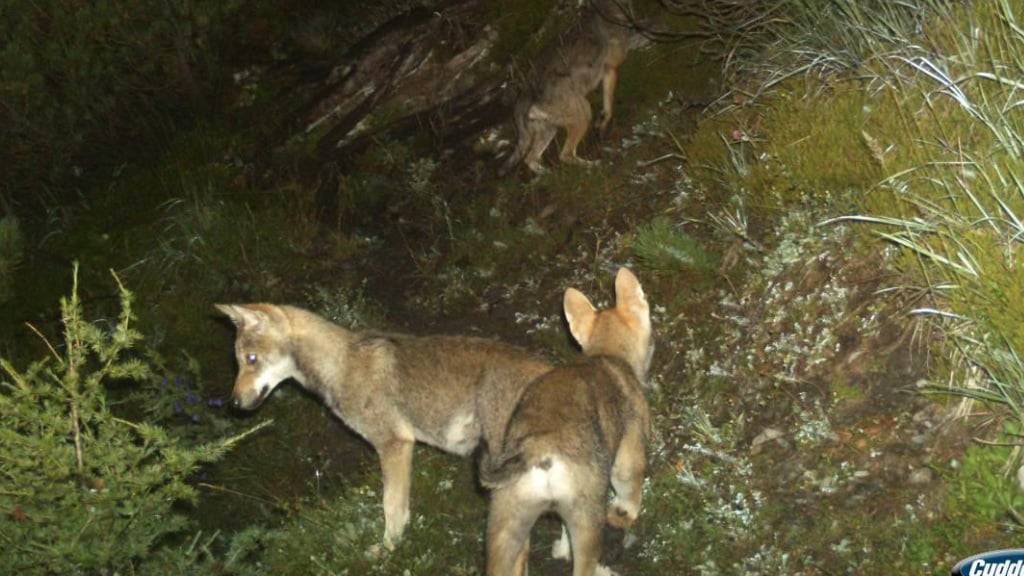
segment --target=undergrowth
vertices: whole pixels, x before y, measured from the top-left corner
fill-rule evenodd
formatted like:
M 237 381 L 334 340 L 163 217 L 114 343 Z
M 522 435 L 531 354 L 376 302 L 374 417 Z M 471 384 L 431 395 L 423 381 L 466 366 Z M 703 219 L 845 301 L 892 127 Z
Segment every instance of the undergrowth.
M 1018 253 L 1024 230 L 1024 166 L 1021 162 L 1024 125 L 1018 104 L 1024 67 L 1024 36 L 1018 23 L 1024 6 L 1012 0 L 984 3 L 938 2 L 927 0 L 895 3 L 842 1 L 783 0 L 750 10 L 767 16 L 752 28 L 751 40 L 768 45 L 761 54 L 738 58 L 734 68 L 748 76 L 701 126 L 686 148 L 698 184 L 743 193 L 754 211 L 782 212 L 795 201 L 846 207 L 847 216 L 829 218 L 824 227 L 843 220 L 867 224 L 865 230 L 898 250 L 894 265 L 905 274 L 887 292 L 898 292 L 912 304 L 912 314 L 928 319 L 943 336 L 946 360 L 934 362 L 930 390 L 981 401 L 984 405 L 961 404 L 961 416 L 991 410 L 1018 423 L 1024 421 L 1024 366 L 1019 355 L 1024 346 L 1024 299 Z M 1018 469 L 1021 453 L 1016 447 L 999 453 L 1008 460 L 1004 476 Z M 1000 502 L 1010 503 L 1011 484 L 1005 484 Z
M 107 387 L 127 381 L 139 382 L 152 377 L 151 366 L 132 352 L 140 346 L 141 335 L 132 327 L 132 294 L 119 285 L 120 315 L 110 324 L 85 320 L 75 273 L 70 297 L 61 300 L 63 339 L 58 348 L 49 345 L 51 356 L 20 369 L 0 358 L 5 376 L 0 383 L 0 407 L 5 421 L 0 433 L 0 473 L 5 483 L 0 495 L 0 530 L 7 548 L 0 562 L 5 572 L 81 574 L 128 571 L 164 547 L 174 545 L 170 538 L 189 527 L 188 517 L 177 507 L 179 503 L 195 502 L 197 491 L 186 479 L 203 464 L 218 460 L 233 446 L 262 425 L 237 436 L 190 446 L 152 422 L 132 422 L 114 414 Z
M 720 29 L 695 45 L 658 45 L 631 57 L 624 69 L 613 138 L 589 138 L 580 153 L 603 163 L 590 169 L 556 165 L 543 177 L 484 185 L 485 161 L 457 162 L 408 141 L 377 141 L 339 179 L 340 222 L 317 230 L 314 192 L 295 167 L 277 167 L 271 183 L 239 157 L 246 144 L 224 127 L 199 126 L 190 137 L 170 143 L 163 167 L 119 170 L 109 197 L 88 203 L 45 240 L 55 253 L 72 247 L 120 269 L 147 292 L 146 327 L 170 341 L 188 341 L 203 368 L 214 358 L 213 378 L 201 378 L 188 356 L 179 378 L 150 380 L 149 416 L 207 430 L 224 424 L 196 408 L 204 401 L 221 401 L 230 388 L 230 333 L 213 327 L 208 303 L 219 298 L 297 301 L 350 328 L 381 328 L 388 317 L 426 331 L 442 327 L 503 336 L 564 360 L 575 356 L 558 310 L 565 287 L 609 295 L 612 272 L 621 264 L 636 268 L 650 297 L 658 339 L 651 394 L 656 423 L 645 508 L 622 553 L 629 571 L 637 574 L 823 572 L 938 572 L 976 545 L 1010 542 L 1018 513 L 1016 446 L 948 450 L 930 430 L 941 428 L 912 392 L 930 361 L 930 382 L 946 381 L 951 366 L 956 392 L 1022 413 L 1024 293 L 1017 264 L 1023 199 L 1016 92 L 1021 66 L 1017 4 L 1008 0 L 968 8 L 925 0 L 886 2 L 780 0 L 770 3 L 724 2 L 709 15 Z M 417 448 L 410 532 L 394 555 L 381 552 L 380 478 L 371 451 L 349 440 L 317 401 L 285 385 L 259 414 L 280 417 L 275 435 L 239 445 L 236 458 L 207 484 L 204 532 L 134 554 L 140 573 L 160 573 L 167 565 L 182 573 L 478 573 L 482 564 L 485 505 L 466 462 Z M 540 47 L 515 43 L 547 19 L 548 1 L 492 9 L 500 41 L 492 57 L 504 65 Z M 306 54 L 322 57 L 343 42 L 325 37 L 344 26 L 329 12 L 290 39 Z M 693 100 L 709 103 L 717 83 L 705 78 L 717 64 L 700 51 L 724 47 L 732 92 L 714 102 L 694 130 Z M 933 320 L 951 351 L 938 363 L 932 351 L 887 365 L 912 343 L 929 343 L 921 318 Z M 1018 426 L 986 428 L 999 442 L 1016 443 Z M 312 151 L 293 148 L 290 159 L 299 167 Z M 878 232 L 886 246 L 856 232 Z M 146 363 L 166 372 L 157 355 Z M 535 545 L 546 554 L 546 533 Z

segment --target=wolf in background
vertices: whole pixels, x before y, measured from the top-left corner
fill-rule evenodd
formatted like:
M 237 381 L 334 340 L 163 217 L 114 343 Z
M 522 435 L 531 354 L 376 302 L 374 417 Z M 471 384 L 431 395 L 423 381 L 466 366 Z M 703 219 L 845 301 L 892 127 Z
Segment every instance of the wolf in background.
M 526 89 L 516 102 L 513 113 L 517 136 L 517 145 L 504 164 L 500 173 L 506 174 L 522 161 L 534 173 L 544 172 L 540 159 L 560 127 L 566 129 L 566 138 L 559 155 L 561 162 L 584 164 L 589 162 L 578 157 L 576 150 L 588 131 L 593 114 L 587 97 L 600 83 L 603 87 L 602 96 L 603 110 L 597 125 L 601 131 L 606 130 L 612 118 L 614 95 L 618 79 L 618 71 L 630 49 L 640 46 L 646 40 L 635 27 L 630 0 L 589 0 L 577 23 L 547 48 L 528 77 Z
M 584 295 L 571 287 L 564 295 L 564 311 L 570 330 L 588 358 L 571 365 L 555 368 L 527 386 L 506 428 L 503 445 L 488 444 L 480 462 L 480 481 L 492 490 L 487 531 L 487 576 L 525 575 L 531 529 L 538 517 L 551 510 L 559 515 L 567 529 L 572 551 L 574 576 L 589 576 L 611 572 L 599 564 L 602 529 L 605 521 L 622 529 L 634 523 L 640 509 L 650 423 L 649 409 L 642 389 L 650 364 L 653 348 L 649 306 L 638 279 L 628 270 L 621 268 L 615 281 L 616 307 L 598 312 Z M 609 484 L 614 489 L 615 497 L 606 509 Z
M 372 445 L 380 457 L 383 478 L 384 546 L 391 550 L 402 535 L 409 519 L 409 498 L 414 441 L 420 441 L 459 455 L 470 455 L 483 437 L 493 445 L 502 445 L 505 426 L 524 386 L 552 368 L 549 364 L 516 347 L 487 339 L 451 336 L 416 336 L 347 330 L 315 314 L 297 307 L 266 304 L 215 305 L 217 309 L 229 317 L 237 327 L 235 350 L 239 370 L 232 394 L 232 406 L 249 411 L 258 407 L 281 381 L 291 378 L 322 398 L 335 415 Z

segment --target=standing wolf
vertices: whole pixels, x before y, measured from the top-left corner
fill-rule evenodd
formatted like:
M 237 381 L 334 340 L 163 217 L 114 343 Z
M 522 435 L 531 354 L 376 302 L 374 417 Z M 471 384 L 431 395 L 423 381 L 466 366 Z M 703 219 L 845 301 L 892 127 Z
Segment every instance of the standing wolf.
M 577 156 L 576 149 L 586 134 L 592 117 L 592 110 L 586 96 L 603 83 L 603 113 L 598 125 L 603 132 L 611 121 L 614 95 L 618 77 L 618 69 L 624 61 L 630 47 L 643 39 L 633 27 L 630 0 L 590 0 L 577 23 L 548 48 L 533 74 L 526 91 L 517 101 L 513 114 L 518 140 L 517 145 L 502 168 L 502 173 L 507 173 L 521 161 L 536 174 L 544 171 L 540 159 L 560 127 L 566 128 L 566 138 L 560 153 L 560 161 L 582 164 L 588 163 Z
M 483 437 L 490 443 L 501 443 L 505 425 L 522 391 L 528 383 L 550 369 L 550 365 L 513 346 L 485 339 L 448 336 L 416 336 L 350 331 L 297 307 L 262 304 L 238 305 L 216 305 L 237 327 L 235 349 L 239 370 L 232 394 L 232 406 L 248 410 L 256 409 L 280 382 L 291 377 L 322 398 L 334 414 L 369 442 L 379 454 L 383 474 L 384 544 L 390 550 L 400 538 L 409 519 L 409 499 L 413 446 L 417 440 L 460 455 L 469 455 Z
M 480 480 L 492 490 L 487 532 L 487 576 L 517 576 L 525 574 L 531 528 L 540 514 L 556 511 L 567 528 L 572 550 L 574 576 L 592 576 L 598 572 L 603 522 L 619 527 L 629 527 L 639 514 L 650 424 L 649 409 L 641 387 L 650 365 L 653 343 L 648 303 L 638 280 L 630 271 L 622 267 L 615 278 L 616 306 L 598 312 L 584 295 L 571 287 L 564 295 L 564 309 L 570 330 L 588 358 L 569 366 L 555 368 L 527 386 L 507 426 L 503 445 L 489 445 L 480 462 Z M 616 494 L 606 514 L 606 501 L 610 484 Z

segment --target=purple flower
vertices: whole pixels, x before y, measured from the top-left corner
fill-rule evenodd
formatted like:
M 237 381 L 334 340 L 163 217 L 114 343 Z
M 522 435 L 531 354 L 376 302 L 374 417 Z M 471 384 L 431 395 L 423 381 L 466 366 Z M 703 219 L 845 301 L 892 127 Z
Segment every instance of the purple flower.
M 219 408 L 223 407 L 224 403 L 224 399 L 219 397 L 218 397 L 208 399 L 207 403 L 209 407 L 215 408 Z
M 180 401 L 176 400 L 173 403 L 172 407 L 174 415 L 175 414 L 181 414 L 183 411 L 183 407 Z
M 196 393 L 192 391 L 188 391 L 185 396 L 185 401 L 190 405 L 194 405 L 200 401 L 200 397 Z

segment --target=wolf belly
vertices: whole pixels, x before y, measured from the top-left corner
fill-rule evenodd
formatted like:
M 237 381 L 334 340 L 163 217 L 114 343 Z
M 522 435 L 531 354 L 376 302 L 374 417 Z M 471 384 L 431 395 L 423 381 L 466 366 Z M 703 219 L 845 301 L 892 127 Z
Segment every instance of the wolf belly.
M 429 433 L 419 429 L 415 430 L 416 439 L 453 454 L 464 456 L 470 455 L 479 443 L 481 436 L 481 426 L 475 414 L 471 411 L 455 413 L 447 422 L 441 430 L 435 433 Z

